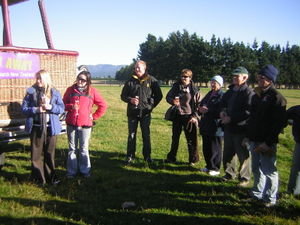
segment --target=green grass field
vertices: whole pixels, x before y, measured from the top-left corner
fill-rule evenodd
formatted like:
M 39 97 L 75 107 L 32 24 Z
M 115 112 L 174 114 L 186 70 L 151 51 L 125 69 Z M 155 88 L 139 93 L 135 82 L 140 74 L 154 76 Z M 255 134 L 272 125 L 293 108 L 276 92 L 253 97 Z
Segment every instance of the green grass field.
M 171 135 L 171 123 L 162 119 L 168 106 L 164 99 L 154 111 L 152 115 L 151 131 L 153 164 L 149 165 L 142 161 L 140 129 L 138 134 L 137 149 L 137 161 L 131 166 L 124 166 L 123 160 L 125 159 L 127 134 L 126 104 L 120 100 L 121 87 L 113 86 L 100 86 L 99 90 L 108 102 L 109 108 L 105 116 L 99 120 L 94 128 L 90 144 L 90 152 L 92 164 L 92 177 L 85 179 L 80 177 L 72 180 L 65 179 L 66 170 L 67 144 L 66 135 L 60 135 L 57 147 L 56 158 L 58 175 L 62 178 L 62 183 L 56 186 L 41 187 L 29 182 L 30 168 L 30 156 L 28 140 L 20 142 L 25 145 L 23 150 L 6 153 L 6 164 L 0 173 L 0 224 L 27 224 L 34 225 L 47 224 L 136 225 L 152 224 L 175 225 L 191 225 L 206 224 L 210 225 L 253 224 L 261 225 L 270 224 L 295 225 L 300 223 L 300 199 L 290 195 L 285 194 L 291 162 L 291 158 L 294 145 L 290 127 L 286 128 L 284 134 L 280 134 L 280 141 L 278 153 L 278 165 L 280 177 L 280 198 L 278 204 L 275 208 L 265 208 L 255 203 L 245 201 L 249 188 L 243 188 L 237 187 L 237 181 L 225 183 L 220 182 L 220 177 L 211 177 L 198 171 L 205 164 L 201 151 L 201 138 L 199 137 L 200 162 L 194 167 L 187 165 L 188 157 L 184 135 L 182 135 L 178 158 L 179 163 L 175 165 L 162 163 L 170 147 Z M 300 90 L 280 90 L 287 99 L 289 106 L 299 104 Z M 128 209 L 122 209 L 123 202 L 135 202 L 135 206 Z M 163 87 L 164 97 L 169 88 Z M 200 89 L 203 95 L 209 90 Z

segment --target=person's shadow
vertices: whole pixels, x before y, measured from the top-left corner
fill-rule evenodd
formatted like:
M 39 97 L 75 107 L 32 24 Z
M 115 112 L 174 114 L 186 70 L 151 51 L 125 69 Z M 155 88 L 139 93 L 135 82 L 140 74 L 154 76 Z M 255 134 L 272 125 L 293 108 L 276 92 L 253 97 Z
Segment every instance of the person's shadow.
M 29 135 L 24 132 L 25 116 L 22 114 L 20 102 L 11 102 L 7 103 L 1 103 L 1 106 L 7 106 L 7 114 L 8 116 L 3 115 L 3 120 L 1 124 L 0 123 L 1 128 L 0 135 L 0 171 L 5 163 L 5 152 L 16 151 L 24 148 L 24 146 L 17 142 L 13 142 L 19 138 L 23 139 L 29 137 L 27 136 Z

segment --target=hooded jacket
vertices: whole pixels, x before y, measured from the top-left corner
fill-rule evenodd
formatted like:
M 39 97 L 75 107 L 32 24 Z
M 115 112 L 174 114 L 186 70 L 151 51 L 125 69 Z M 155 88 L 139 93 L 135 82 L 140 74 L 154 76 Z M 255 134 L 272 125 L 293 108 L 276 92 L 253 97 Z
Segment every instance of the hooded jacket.
M 29 133 L 31 133 L 34 121 L 34 119 L 39 112 L 38 108 L 37 97 L 37 91 L 36 86 L 31 86 L 33 87 L 28 88 L 26 94 L 26 95 L 23 100 L 21 109 L 22 109 L 23 114 L 27 116 L 25 124 L 25 131 Z M 50 124 L 51 134 L 52 136 L 60 134 L 62 128 L 59 116 L 61 114 L 64 112 L 64 104 L 60 95 L 59 91 L 52 87 L 51 92 L 51 96 L 50 103 L 52 106 L 51 110 L 47 110 L 48 115 L 49 113 Z

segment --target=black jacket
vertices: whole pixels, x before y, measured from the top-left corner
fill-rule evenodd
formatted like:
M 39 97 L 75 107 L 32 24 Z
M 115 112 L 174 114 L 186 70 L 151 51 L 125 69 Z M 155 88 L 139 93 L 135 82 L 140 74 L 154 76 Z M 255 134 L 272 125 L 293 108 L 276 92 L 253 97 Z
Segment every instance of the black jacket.
M 223 112 L 224 110 L 231 119 L 230 123 L 225 125 L 226 129 L 227 128 L 233 133 L 239 134 L 240 133 L 246 133 L 246 121 L 248 120 L 250 113 L 250 105 L 251 99 L 253 95 L 254 94 L 252 89 L 245 83 L 240 87 L 238 91 L 233 91 L 234 85 L 230 85 L 228 90 L 226 91 L 221 100 L 221 101 L 220 105 Z
M 292 129 L 292 133 L 294 137 L 295 142 L 300 143 L 300 105 L 295 105 L 297 106 L 290 107 L 287 111 L 287 117 L 288 121 L 289 119 L 293 120 Z
M 213 91 L 209 91 L 201 101 L 200 106 L 206 105 L 208 109 L 208 112 L 204 114 L 201 114 L 200 126 L 200 134 L 203 135 L 215 136 L 218 127 L 220 126 L 218 121 L 221 108 L 220 107 L 220 102 L 222 97 L 224 93 L 222 90 L 219 90 L 216 95 L 212 96 Z
M 255 88 L 255 94 L 252 99 L 251 103 L 250 116 L 248 123 L 247 136 L 251 141 L 264 142 L 270 146 L 273 144 L 278 143 L 278 137 L 280 133 L 285 126 L 286 122 L 286 99 L 277 91 L 272 84 L 267 90 L 263 91 L 259 88 Z
M 141 79 L 140 79 L 134 74 L 125 84 L 122 90 L 121 98 L 124 102 L 128 103 L 127 108 L 127 117 L 140 117 L 144 116 L 148 114 L 158 105 L 161 100 L 163 96 L 159 85 L 157 80 L 153 76 L 147 75 Z M 135 96 L 139 96 L 139 104 L 137 107 L 130 103 L 131 98 L 135 98 Z

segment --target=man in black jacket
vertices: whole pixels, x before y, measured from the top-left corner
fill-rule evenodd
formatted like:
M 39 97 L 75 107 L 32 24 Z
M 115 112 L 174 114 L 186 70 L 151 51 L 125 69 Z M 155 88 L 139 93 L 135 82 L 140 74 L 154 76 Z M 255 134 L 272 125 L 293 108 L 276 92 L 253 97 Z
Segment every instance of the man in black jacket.
M 157 80 L 152 76 L 147 73 L 147 67 L 145 62 L 140 60 L 136 62 L 135 67 L 135 73 L 125 84 L 122 90 L 121 97 L 122 101 L 128 103 L 127 107 L 128 125 L 128 131 L 127 154 L 126 163 L 130 163 L 134 160 L 135 156 L 136 148 L 136 135 L 138 124 L 139 122 L 141 128 L 143 140 L 143 154 L 144 160 L 148 162 L 152 162 L 151 155 L 150 127 L 151 117 L 151 113 L 154 108 L 158 105 L 162 98 L 162 93 L 159 85 Z
M 246 68 L 242 67 L 238 67 L 232 72 L 233 78 L 232 85 L 229 86 L 229 90 L 224 94 L 221 100 L 221 106 L 222 110 L 219 117 L 224 125 L 224 142 L 223 163 L 225 175 L 221 180 L 225 181 L 233 179 L 238 175 L 239 185 L 244 186 L 248 185 L 251 175 L 251 167 L 250 152 L 241 144 L 246 134 L 246 122 L 249 117 L 249 110 L 251 98 L 253 96 L 253 92 L 251 88 L 250 89 L 246 83 L 248 76 L 248 72 Z M 236 171 L 236 155 L 240 164 L 238 174 Z
M 254 178 L 253 188 L 251 190 L 251 195 L 256 199 L 263 200 L 267 208 L 275 205 L 278 191 L 278 174 L 276 166 L 276 154 L 278 139 L 280 133 L 286 124 L 286 100 L 275 88 L 274 84 L 279 72 L 273 65 L 268 65 L 263 67 L 259 73 L 257 78 L 258 86 L 255 90 L 255 94 L 253 97 L 251 102 L 250 115 L 247 128 L 247 136 L 250 140 L 250 149 L 252 156 L 252 170 Z

